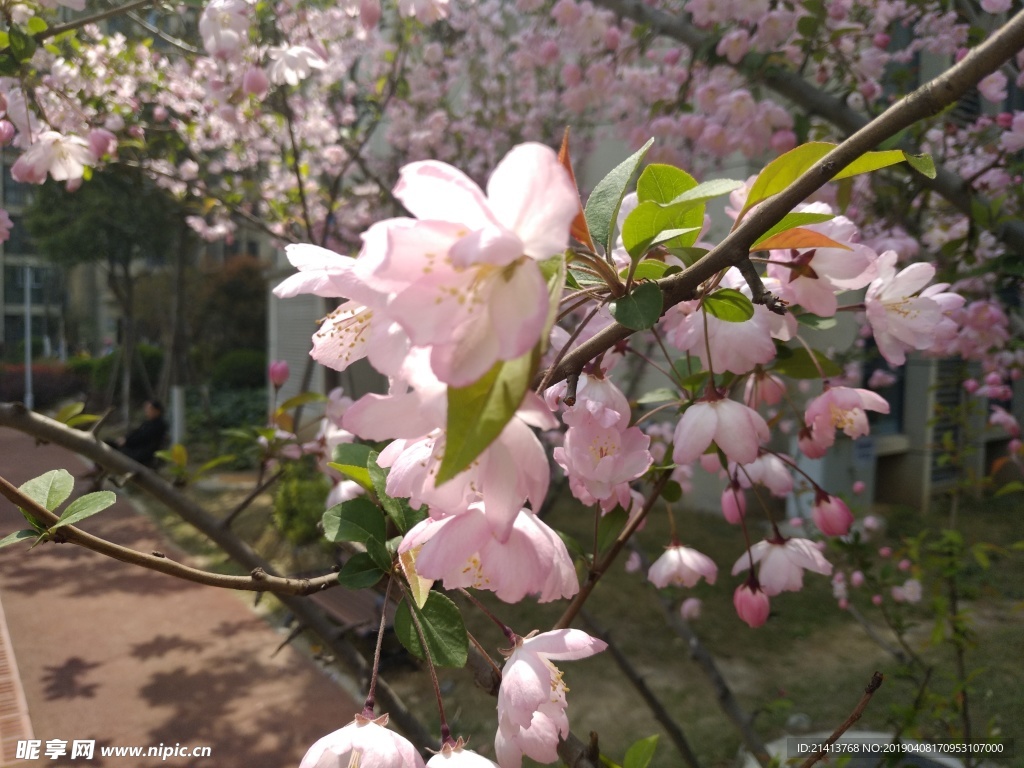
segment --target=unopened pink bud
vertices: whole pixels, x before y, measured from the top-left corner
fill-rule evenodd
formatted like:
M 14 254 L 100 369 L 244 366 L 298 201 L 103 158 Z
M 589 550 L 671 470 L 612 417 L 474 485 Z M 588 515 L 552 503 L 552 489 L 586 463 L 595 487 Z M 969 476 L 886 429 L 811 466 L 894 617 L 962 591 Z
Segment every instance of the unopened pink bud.
M 745 583 L 736 589 L 734 593 L 734 606 L 739 617 L 752 628 L 760 627 L 766 622 L 770 611 L 770 602 L 768 596 L 758 587 L 753 587 Z
M 911 560 L 905 558 L 900 560 L 897 566 L 899 570 L 904 572 L 909 571 L 912 566 Z
M 163 122 L 167 120 L 168 116 L 168 111 L 165 107 L 161 105 L 157 105 L 153 111 L 153 117 L 156 122 Z
M 605 31 L 604 41 L 607 49 L 613 51 L 617 50 L 621 41 L 621 31 L 616 27 L 610 27 Z
M 882 32 L 875 34 L 872 41 L 875 47 L 883 50 L 887 49 L 891 41 L 890 35 Z
M 277 360 L 270 363 L 268 367 L 268 376 L 271 383 L 275 389 L 280 389 L 288 380 L 290 373 L 290 369 L 288 363 L 282 360 Z
M 876 594 L 872 596 L 871 600 L 874 605 L 879 606 L 883 603 L 883 598 L 881 594 Z
M 858 570 L 853 572 L 850 578 L 850 582 L 853 587 L 858 588 L 863 585 L 865 581 L 864 573 Z
M 883 558 L 887 558 L 891 557 L 892 553 L 891 547 L 881 547 L 878 551 L 879 556 Z
M 859 495 L 863 493 L 866 487 L 864 481 L 858 480 L 853 483 L 852 487 L 852 491 L 854 494 Z
M 110 131 L 103 128 L 98 128 L 90 131 L 88 135 L 88 142 L 90 150 L 96 160 L 100 160 L 107 156 L 116 157 L 118 141 L 115 135 Z
M 16 135 L 16 128 L 9 120 L 0 120 L 0 146 L 5 146 L 9 145 Z
M 973 379 L 968 379 L 963 382 L 963 387 L 965 391 L 969 394 L 974 394 L 978 390 L 980 385 L 978 381 L 972 378 Z
M 1001 112 L 996 117 L 996 122 L 1001 128 L 1007 129 L 1012 126 L 1013 116 L 1010 112 Z
M 838 607 L 842 610 L 848 610 L 849 606 L 848 599 L 843 598 L 838 601 Z
M 738 525 L 746 513 L 746 500 L 745 493 L 737 486 L 730 484 L 723 492 L 721 498 L 721 504 L 724 518 L 731 524 Z
M 999 373 L 995 372 L 991 372 L 986 375 L 984 380 L 986 385 L 992 387 L 997 387 L 1002 385 L 1002 377 Z
M 375 28 L 379 22 L 382 14 L 380 0 L 361 0 L 359 10 L 360 22 L 365 31 L 369 31 Z

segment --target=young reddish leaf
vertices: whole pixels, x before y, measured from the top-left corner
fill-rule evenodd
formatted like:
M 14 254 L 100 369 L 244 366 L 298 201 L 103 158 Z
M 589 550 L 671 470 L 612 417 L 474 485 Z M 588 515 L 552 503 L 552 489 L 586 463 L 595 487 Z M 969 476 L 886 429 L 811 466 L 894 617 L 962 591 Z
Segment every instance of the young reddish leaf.
M 562 143 L 558 155 L 558 160 L 567 171 L 574 187 L 577 191 L 577 196 L 580 201 L 578 211 L 571 225 L 570 234 L 576 240 L 589 248 L 592 252 L 596 251 L 585 217 L 581 200 L 579 196 L 578 187 L 572 166 L 569 148 L 569 138 L 570 130 L 567 125 L 564 133 Z
M 752 246 L 750 250 L 797 249 L 822 248 L 837 248 L 847 250 L 852 250 L 849 246 L 838 242 L 822 234 L 815 231 L 797 227 L 776 234 Z

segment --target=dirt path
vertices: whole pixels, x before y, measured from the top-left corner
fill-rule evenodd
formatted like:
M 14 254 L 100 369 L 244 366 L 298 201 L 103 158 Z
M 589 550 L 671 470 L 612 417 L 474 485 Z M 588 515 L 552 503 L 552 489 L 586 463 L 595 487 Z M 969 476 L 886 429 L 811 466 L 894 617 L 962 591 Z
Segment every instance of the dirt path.
M 252 597 L 192 584 L 116 562 L 71 545 L 43 545 L 29 552 L 20 544 L 0 551 L 0 595 L 35 739 L 68 741 L 96 740 L 93 760 L 61 758 L 12 763 L 6 740 L 0 765 L 99 766 L 161 766 L 209 768 L 279 768 L 297 765 L 307 746 L 325 733 L 350 721 L 356 703 L 304 656 L 288 647 L 272 657 L 283 637 L 249 608 Z M 53 446 L 35 446 L 32 439 L 11 430 L 0 429 L 0 474 L 16 484 L 60 466 L 79 476 L 85 471 L 81 459 Z M 136 514 L 122 496 L 114 507 L 83 523 L 83 529 L 140 550 L 173 552 L 148 520 Z M 162 746 L 210 746 L 211 757 L 128 758 L 100 757 L 101 746 Z M 18 724 L 13 688 L 0 682 L 0 738 Z M 19 512 L 4 500 L 0 500 L 0 537 L 25 526 Z

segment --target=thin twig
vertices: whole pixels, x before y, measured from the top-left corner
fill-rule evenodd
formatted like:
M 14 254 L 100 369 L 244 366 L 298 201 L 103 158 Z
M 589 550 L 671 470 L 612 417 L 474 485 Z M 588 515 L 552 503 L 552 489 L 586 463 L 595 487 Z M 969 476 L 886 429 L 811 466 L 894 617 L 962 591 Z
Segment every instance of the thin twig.
M 76 544 L 110 558 L 200 584 L 230 589 L 298 595 L 313 594 L 338 584 L 337 573 L 332 573 L 309 579 L 292 579 L 268 574 L 263 568 L 255 568 L 249 576 L 233 576 L 214 573 L 195 568 L 170 560 L 166 556 L 149 554 L 116 544 L 100 537 L 82 531 L 75 526 L 62 526 L 54 536 L 60 540 Z M 37 503 L 4 478 L 0 476 L 0 494 L 32 516 L 40 524 L 49 528 L 56 524 L 61 518 Z
M 810 768 L 826 754 L 827 748 L 833 744 L 857 721 L 861 718 L 863 712 L 874 694 L 882 684 L 884 678 L 882 674 L 875 671 L 860 700 L 850 715 L 831 735 L 820 749 L 801 764 L 798 768 Z

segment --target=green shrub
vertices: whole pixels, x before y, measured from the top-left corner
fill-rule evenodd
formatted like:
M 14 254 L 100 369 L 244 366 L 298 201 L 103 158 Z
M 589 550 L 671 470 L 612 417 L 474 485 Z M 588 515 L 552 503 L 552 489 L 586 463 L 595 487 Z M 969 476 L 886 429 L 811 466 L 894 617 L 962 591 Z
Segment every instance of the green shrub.
M 226 353 L 218 359 L 214 366 L 211 376 L 211 383 L 214 388 L 233 389 L 260 388 L 266 385 L 266 372 L 267 362 L 265 350 L 249 349 L 237 349 Z
M 198 461 L 205 461 L 223 454 L 235 454 L 237 458 L 229 467 L 237 470 L 255 468 L 258 460 L 254 436 L 252 445 L 247 446 L 225 437 L 223 430 L 262 426 L 266 424 L 268 402 L 266 389 L 222 390 L 205 391 L 193 388 L 186 391 L 186 441 L 190 455 Z
M 325 510 L 325 501 L 330 489 L 329 481 L 317 469 L 313 456 L 304 458 L 286 465 L 275 496 L 274 511 L 275 520 L 279 529 L 289 541 L 298 546 L 312 544 L 322 537 L 317 526 Z
M 77 357 L 68 361 L 68 368 L 84 382 L 90 396 L 94 399 L 103 397 L 110 389 L 110 379 L 116 369 L 120 373 L 121 350 L 119 349 L 111 354 L 99 357 Z M 151 387 L 155 388 L 160 377 L 164 354 L 162 348 L 140 343 L 136 348 L 136 363 L 132 371 L 131 394 L 133 400 L 140 401 L 148 397 L 149 393 L 138 367 L 140 360 L 145 373 L 145 377 Z

